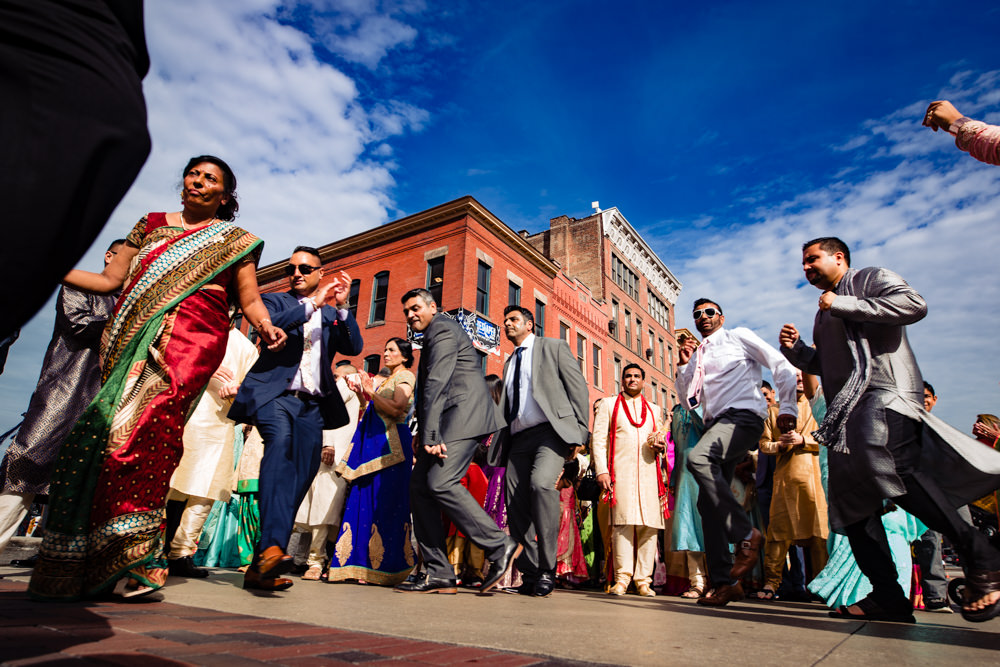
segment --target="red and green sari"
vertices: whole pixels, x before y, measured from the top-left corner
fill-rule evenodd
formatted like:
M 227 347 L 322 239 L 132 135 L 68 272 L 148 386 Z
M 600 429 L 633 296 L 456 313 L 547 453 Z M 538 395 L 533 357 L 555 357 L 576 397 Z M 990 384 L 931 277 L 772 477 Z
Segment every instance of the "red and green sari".
M 256 261 L 263 243 L 258 238 L 224 220 L 190 232 L 166 225 L 165 213 L 151 213 L 137 224 L 126 240 L 140 249 L 102 341 L 102 388 L 62 446 L 50 488 L 50 510 L 46 532 L 29 588 L 32 597 L 69 600 L 93 595 L 111 587 L 124 576 L 146 587 L 161 588 L 166 581 L 166 565 L 162 552 L 165 523 L 164 507 L 170 479 L 181 457 L 184 422 L 224 356 L 230 317 L 230 297 L 236 266 L 244 261 Z

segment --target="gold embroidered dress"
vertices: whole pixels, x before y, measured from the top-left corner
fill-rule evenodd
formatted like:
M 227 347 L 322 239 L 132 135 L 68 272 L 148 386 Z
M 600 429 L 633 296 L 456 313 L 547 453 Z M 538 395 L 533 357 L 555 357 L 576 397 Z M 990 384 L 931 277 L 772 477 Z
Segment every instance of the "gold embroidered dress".
M 351 481 L 340 530 L 328 575 L 329 581 L 357 579 L 380 585 L 394 585 L 404 580 L 416 562 L 409 537 L 411 533 L 409 496 L 409 482 L 413 456 L 412 437 L 405 422 L 405 414 L 397 421 L 378 412 L 371 401 L 368 405 L 352 441 L 350 451 L 337 467 L 342 476 Z M 377 393 L 389 399 L 393 396 L 398 385 L 404 384 L 415 387 L 416 378 L 411 371 L 399 369 L 380 386 Z

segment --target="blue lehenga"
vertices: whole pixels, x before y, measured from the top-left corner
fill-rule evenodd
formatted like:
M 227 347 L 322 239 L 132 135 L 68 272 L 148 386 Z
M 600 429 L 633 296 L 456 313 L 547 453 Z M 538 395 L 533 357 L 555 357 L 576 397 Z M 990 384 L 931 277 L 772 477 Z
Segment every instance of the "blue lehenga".
M 672 527 L 671 548 L 675 551 L 704 552 L 704 541 L 701 517 L 697 508 L 699 489 L 694 477 L 687 471 L 686 464 L 690 451 L 698 442 L 705 430 L 701 417 L 696 413 L 678 405 L 674 407 L 671 425 L 671 436 L 675 444 L 675 458 L 671 482 L 674 488 L 675 498 Z
M 413 459 L 412 438 L 405 422 L 399 423 L 379 413 L 371 401 L 367 406 L 351 444 L 350 450 L 336 470 L 351 483 L 338 536 L 328 573 L 329 581 L 359 580 L 380 585 L 394 585 L 403 581 L 416 562 L 411 542 L 409 483 Z M 400 370 L 388 378 L 378 390 L 379 395 L 391 397 L 397 384 L 416 384 L 412 372 Z

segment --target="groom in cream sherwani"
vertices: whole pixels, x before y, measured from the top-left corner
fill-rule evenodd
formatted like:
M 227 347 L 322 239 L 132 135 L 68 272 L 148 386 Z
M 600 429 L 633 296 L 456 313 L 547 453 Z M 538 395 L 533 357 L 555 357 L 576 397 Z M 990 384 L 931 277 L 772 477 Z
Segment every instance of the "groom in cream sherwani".
M 613 595 L 624 595 L 630 582 L 634 580 L 639 596 L 655 596 L 651 586 L 657 551 L 657 534 L 664 526 L 664 515 L 661 500 L 660 454 L 665 450 L 655 406 L 647 402 L 643 394 L 645 372 L 636 364 L 628 364 L 622 374 L 622 393 L 599 400 L 595 418 L 593 441 L 593 459 L 598 482 L 607 494 L 611 509 L 613 562 L 615 571 L 615 582 L 608 592 Z

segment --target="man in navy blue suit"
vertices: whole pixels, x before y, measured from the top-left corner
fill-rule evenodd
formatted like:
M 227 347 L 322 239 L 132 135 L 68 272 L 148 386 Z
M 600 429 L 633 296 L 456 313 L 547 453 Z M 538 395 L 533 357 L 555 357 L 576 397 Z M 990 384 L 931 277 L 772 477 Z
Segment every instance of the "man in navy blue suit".
M 228 416 L 238 423 L 252 423 L 259 431 L 264 443 L 259 480 L 259 498 L 261 518 L 261 536 L 257 554 L 244 579 L 244 589 L 283 590 L 292 586 L 292 580 L 278 577 L 293 568 L 292 559 L 284 551 L 293 527 L 295 512 L 308 490 L 320 464 L 323 430 L 346 425 L 349 419 L 331 369 L 335 352 L 353 357 L 362 351 L 363 341 L 355 319 L 346 308 L 351 278 L 344 272 L 320 287 L 322 272 L 320 255 L 315 248 L 300 246 L 295 249 L 286 268 L 291 290 L 287 292 L 261 295 L 274 324 L 288 334 L 287 344 L 280 350 L 273 351 L 263 348 L 259 359 L 244 380 Z

